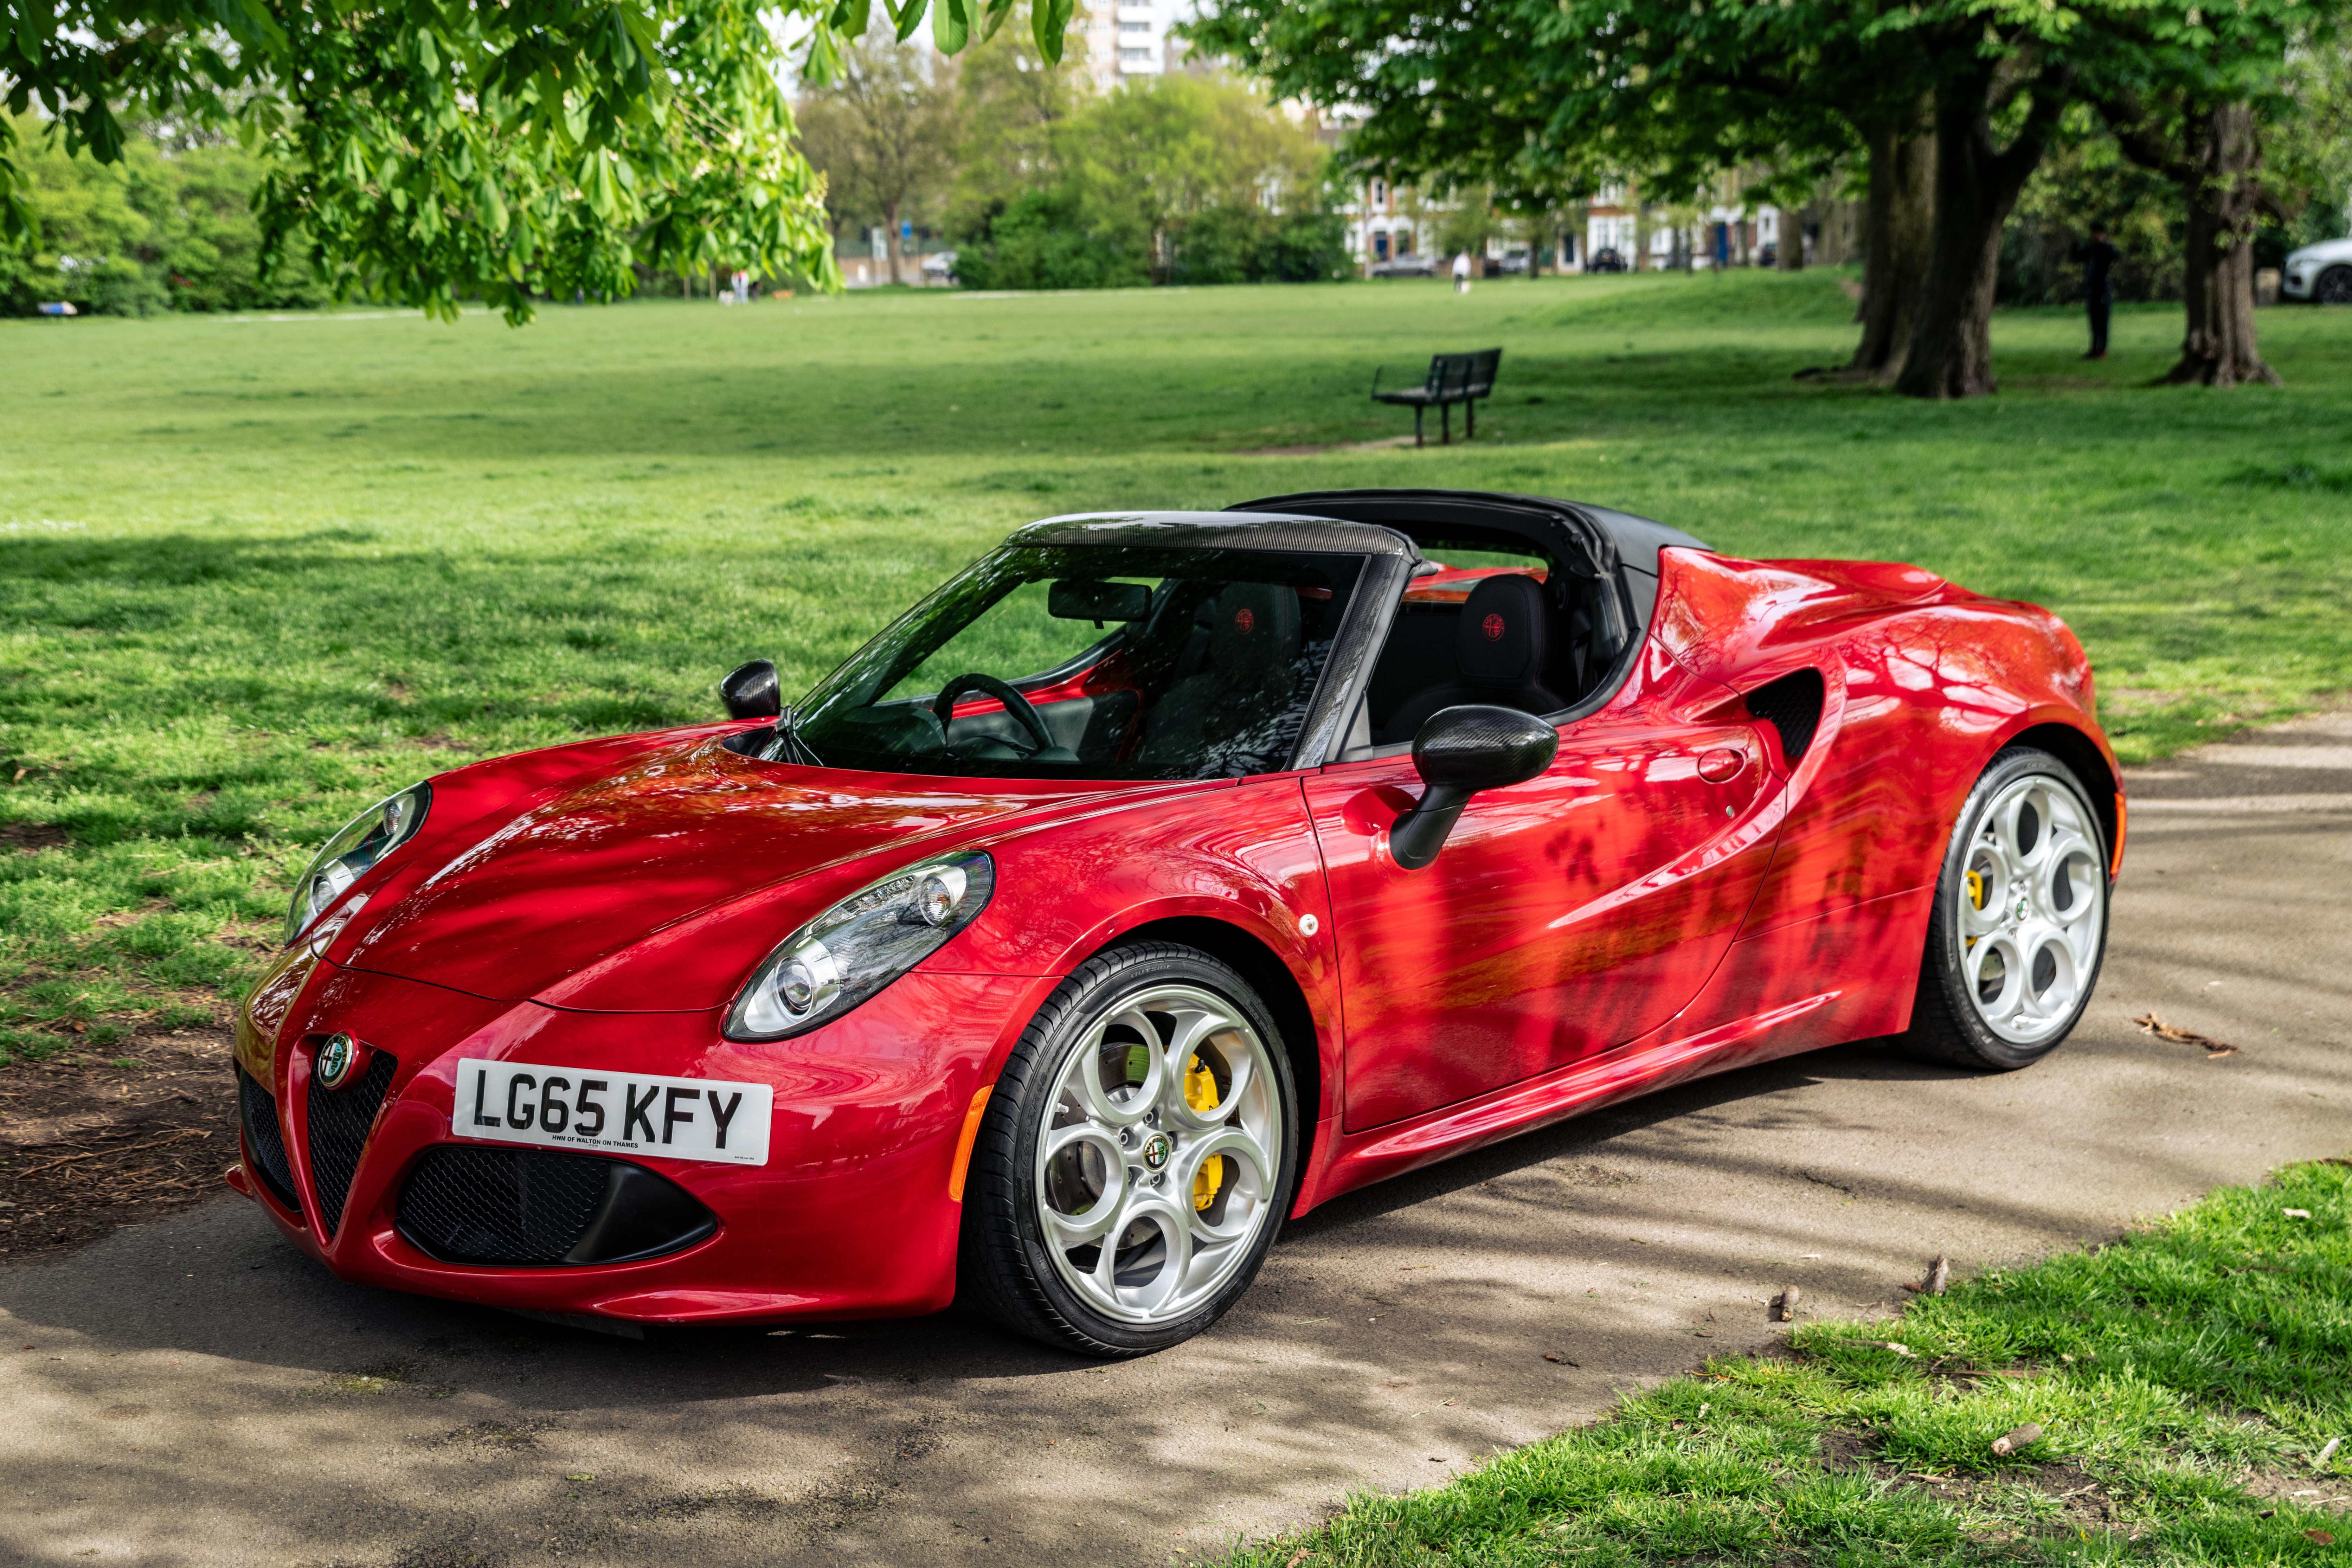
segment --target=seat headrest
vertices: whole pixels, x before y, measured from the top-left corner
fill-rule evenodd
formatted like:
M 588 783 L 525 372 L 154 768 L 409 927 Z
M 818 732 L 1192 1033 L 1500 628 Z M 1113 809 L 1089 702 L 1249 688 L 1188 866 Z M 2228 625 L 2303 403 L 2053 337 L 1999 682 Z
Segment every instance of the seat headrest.
M 1238 680 L 1272 682 L 1278 675 L 1287 675 L 1301 646 L 1301 616 L 1297 594 L 1288 586 L 1232 582 L 1216 595 L 1209 649 L 1210 665 L 1222 674 Z
M 1471 592 L 1461 613 L 1457 630 L 1456 664 L 1463 678 L 1475 683 L 1513 686 L 1541 682 L 1547 668 L 1550 612 L 1544 585 L 1529 575 L 1515 573 L 1484 578 Z

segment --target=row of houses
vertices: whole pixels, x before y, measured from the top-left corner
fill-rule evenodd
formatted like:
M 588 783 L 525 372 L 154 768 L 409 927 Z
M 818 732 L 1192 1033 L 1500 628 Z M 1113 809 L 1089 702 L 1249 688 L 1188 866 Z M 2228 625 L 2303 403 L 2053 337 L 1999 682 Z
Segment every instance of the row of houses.
M 1785 227 L 1794 227 L 1801 258 L 1807 264 L 1843 262 L 1855 253 L 1857 216 L 1852 203 L 1822 204 L 1793 226 L 1780 207 L 1723 200 L 1699 206 L 1640 207 L 1622 186 L 1604 186 L 1591 202 L 1569 209 L 1549 234 L 1519 237 L 1496 233 L 1483 243 L 1486 261 L 1502 269 L 1550 271 L 1702 269 L 1777 263 Z M 1366 275 L 1421 259 L 1440 268 L 1452 259 L 1440 252 L 1439 232 L 1455 210 L 1452 203 L 1425 201 L 1412 191 L 1374 177 L 1360 184 L 1342 205 L 1350 254 Z

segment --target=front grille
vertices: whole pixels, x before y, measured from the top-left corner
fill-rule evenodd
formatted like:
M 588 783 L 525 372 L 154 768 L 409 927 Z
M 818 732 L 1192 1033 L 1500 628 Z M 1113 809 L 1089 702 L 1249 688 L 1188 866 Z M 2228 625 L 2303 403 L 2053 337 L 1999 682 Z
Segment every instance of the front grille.
M 327 1089 L 314 1074 L 310 1081 L 307 1100 L 308 1149 L 314 1192 L 327 1237 L 334 1236 L 373 1121 L 398 1066 L 394 1057 L 376 1050 L 362 1079 L 340 1089 Z
M 543 1265 L 560 1262 L 586 1234 L 604 1204 L 612 1162 L 583 1154 L 468 1147 L 435 1148 L 422 1161 L 403 1189 L 398 1209 L 400 1227 L 422 1250 L 446 1260 L 509 1265 Z
M 274 1098 L 238 1066 L 236 1071 L 240 1121 L 245 1142 L 266 1189 L 287 1208 L 300 1211 Z
M 544 1150 L 445 1145 L 427 1151 L 404 1185 L 396 1214 L 402 1236 L 425 1254 L 445 1262 L 515 1267 L 609 1263 L 658 1256 L 707 1237 L 717 1230 L 716 1216 L 681 1187 L 648 1169 L 625 1162 Z

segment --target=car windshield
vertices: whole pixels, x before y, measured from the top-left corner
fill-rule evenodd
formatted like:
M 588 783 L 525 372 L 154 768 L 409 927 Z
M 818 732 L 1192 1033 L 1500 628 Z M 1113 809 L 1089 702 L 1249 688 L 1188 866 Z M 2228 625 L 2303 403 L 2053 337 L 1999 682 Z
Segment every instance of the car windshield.
M 1362 567 L 1359 555 L 1083 545 L 1006 548 L 982 559 L 896 622 L 819 684 L 794 710 L 792 741 L 824 766 L 959 775 L 1191 779 L 1240 776 L 1286 768 Z M 781 732 L 761 754 L 784 759 L 792 747 Z

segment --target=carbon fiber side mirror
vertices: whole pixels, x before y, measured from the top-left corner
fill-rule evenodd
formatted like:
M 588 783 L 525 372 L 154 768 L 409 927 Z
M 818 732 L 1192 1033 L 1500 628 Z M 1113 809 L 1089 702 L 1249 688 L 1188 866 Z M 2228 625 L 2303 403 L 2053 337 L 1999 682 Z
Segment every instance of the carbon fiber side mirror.
M 1544 773 L 1558 752 L 1559 732 L 1543 720 L 1514 709 L 1466 704 L 1440 710 L 1424 722 L 1412 742 L 1413 763 L 1427 786 L 1418 805 L 1391 827 L 1390 850 L 1400 868 L 1420 869 L 1434 860 L 1467 802 L 1476 792 L 1518 784 Z

